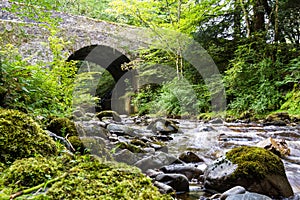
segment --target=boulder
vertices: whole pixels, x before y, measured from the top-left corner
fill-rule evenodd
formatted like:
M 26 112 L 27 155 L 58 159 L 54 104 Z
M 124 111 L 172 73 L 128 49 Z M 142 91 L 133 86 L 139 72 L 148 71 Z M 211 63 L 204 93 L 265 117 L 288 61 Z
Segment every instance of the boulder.
M 155 180 L 159 182 L 161 182 L 165 184 L 170 186 L 171 187 L 177 192 L 188 192 L 189 190 L 189 182 L 187 178 L 183 175 L 179 174 L 161 174 L 157 176 L 156 176 Z
M 264 124 L 266 126 L 272 125 L 279 126 L 286 126 L 288 122 L 289 124 L 291 120 L 291 119 L 288 113 L 284 112 L 278 112 L 280 113 L 275 113 L 268 115 L 264 121 L 263 125 Z
M 102 111 L 96 114 L 96 117 L 100 120 L 104 119 L 102 118 L 105 117 L 111 117 L 114 121 L 119 122 L 123 121 L 122 120 L 120 116 L 117 112 L 110 110 L 104 110 L 106 111 Z
M 205 188 L 215 190 L 219 192 L 223 192 L 235 186 L 241 186 L 247 189 L 247 191 L 263 194 L 274 198 L 285 197 L 289 197 L 293 195 L 293 191 L 285 173 L 285 171 L 283 163 L 279 157 L 271 152 L 262 148 L 256 147 L 248 147 L 244 146 L 233 149 L 227 152 L 225 156 L 217 160 L 207 167 L 204 173 L 204 184 Z
M 197 163 L 202 162 L 204 161 L 195 154 L 195 153 L 188 151 L 186 152 L 185 152 L 181 154 L 180 153 L 179 159 L 184 162 L 187 163 Z
M 122 136 L 124 135 L 128 135 L 134 137 L 137 135 L 134 133 L 134 129 L 129 127 L 125 125 L 115 124 L 110 124 L 107 126 L 107 130 L 112 134 L 115 134 L 119 136 L 122 135 Z
M 240 186 L 235 186 L 237 187 L 234 187 L 228 190 L 221 194 L 220 199 L 223 200 L 230 196 L 238 194 L 242 194 L 246 193 L 246 189 L 244 187 Z
M 147 128 L 148 130 L 152 130 L 154 133 L 167 134 L 165 135 L 172 133 L 177 133 L 179 129 L 179 128 L 174 121 L 160 118 L 153 121 L 149 124 Z
M 75 123 L 77 131 L 79 136 L 84 137 L 94 136 L 103 138 L 104 139 L 108 139 L 109 133 L 107 130 L 99 125 L 98 122 L 94 121 L 86 121 L 84 122 L 77 122 Z
M 231 195 L 226 198 L 226 200 L 242 200 L 240 199 L 249 200 L 271 200 L 273 199 L 269 197 L 264 195 L 250 192 L 247 192 L 243 194 L 237 194 Z
M 156 181 L 152 184 L 155 186 L 156 186 L 161 194 L 170 194 L 175 192 L 175 190 L 170 186 L 166 184 Z
M 48 126 L 47 125 L 47 130 L 48 130 L 54 133 L 59 136 L 63 137 L 70 136 L 78 136 L 78 135 L 75 124 L 74 122 L 67 118 L 56 118 L 52 120 L 51 120 Z
M 158 169 L 162 167 L 163 166 L 171 164 L 177 161 L 177 158 L 171 155 L 169 155 L 163 152 L 158 152 L 154 154 L 146 157 L 140 160 L 134 164 L 135 166 L 139 168 L 144 172 L 148 170 L 149 169 Z
M 126 149 L 124 149 L 118 152 L 113 155 L 114 159 L 118 162 L 122 162 L 127 164 L 132 165 L 136 162 L 138 161 L 138 159 L 136 155 L 130 151 Z
M 173 173 L 185 175 L 188 179 L 189 180 L 193 179 L 194 177 L 196 180 L 199 176 L 203 174 L 203 171 L 194 166 L 178 164 L 173 164 L 175 165 L 170 165 L 162 167 L 160 170 L 167 174 L 171 173 L 171 174 Z
M 290 149 L 288 147 L 287 143 L 282 139 L 280 140 L 269 137 L 269 138 L 266 139 L 256 144 L 256 146 L 266 149 L 281 157 L 284 157 L 290 155 Z

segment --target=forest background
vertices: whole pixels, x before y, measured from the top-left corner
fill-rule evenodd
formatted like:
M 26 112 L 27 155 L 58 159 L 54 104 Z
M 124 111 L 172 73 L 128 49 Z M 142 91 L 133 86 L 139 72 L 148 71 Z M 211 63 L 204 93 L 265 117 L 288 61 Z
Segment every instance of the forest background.
M 66 64 L 61 53 L 66 42 L 56 35 L 58 20 L 52 18 L 48 13 L 39 11 L 52 10 L 113 22 L 148 28 L 154 30 L 158 28 L 167 28 L 187 35 L 199 43 L 213 59 L 221 74 L 223 83 L 225 87 L 227 110 L 223 115 L 241 119 L 246 118 L 256 119 L 273 112 L 287 112 L 292 115 L 300 115 L 300 6 L 297 0 L 221 0 L 149 0 L 145 1 L 137 0 L 59 0 L 42 0 L 38 1 L 21 0 L 14 1 L 28 6 L 20 6 L 16 4 L 10 8 L 10 12 L 18 11 L 20 16 L 46 22 L 51 36 L 49 40 L 54 59 L 51 63 L 51 68 L 45 68 L 42 62 L 32 65 L 20 56 L 17 48 L 5 40 L 9 31 L 1 32 L 0 95 L 0 106 L 22 110 L 34 116 L 69 116 L 72 111 L 72 96 L 74 88 L 74 81 L 72 74 L 76 74 L 76 66 L 73 62 Z M 153 62 L 173 67 L 177 74 L 171 81 L 167 81 L 160 85 L 146 85 L 135 94 L 132 102 L 138 109 L 139 114 L 146 114 L 154 110 L 158 113 L 163 113 L 169 116 L 180 116 L 189 115 L 181 108 L 177 96 L 189 97 L 187 90 L 180 90 L 175 86 L 183 77 L 188 80 L 197 96 L 197 103 L 190 102 L 192 107 L 203 117 L 214 115 L 211 103 L 211 93 L 200 74 L 186 61 L 182 57 L 181 53 L 172 53 L 164 49 L 156 49 L 150 47 L 139 51 L 141 62 L 133 63 L 133 67 L 138 68 L 142 65 L 147 71 L 144 76 L 159 75 L 159 71 L 151 69 Z

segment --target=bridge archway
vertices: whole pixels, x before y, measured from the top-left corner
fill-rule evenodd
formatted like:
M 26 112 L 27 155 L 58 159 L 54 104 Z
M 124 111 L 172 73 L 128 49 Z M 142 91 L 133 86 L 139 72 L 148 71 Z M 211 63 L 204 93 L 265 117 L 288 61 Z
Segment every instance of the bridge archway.
M 116 83 L 130 79 L 133 80 L 135 76 L 127 70 L 122 69 L 122 64 L 129 63 L 130 59 L 125 55 L 119 51 L 113 48 L 107 46 L 101 45 L 91 45 L 82 48 L 76 51 L 70 55 L 67 61 L 85 61 L 93 63 L 98 65 L 109 72 Z M 100 96 L 98 96 L 100 99 L 100 105 L 96 107 L 96 111 L 105 110 L 112 110 L 112 102 L 114 103 L 114 110 L 120 113 L 127 113 L 129 112 L 125 105 L 125 101 L 122 97 L 125 95 L 126 89 L 126 84 L 120 83 L 121 87 L 118 87 L 117 94 L 113 94 L 114 98 L 112 101 L 112 93 L 114 88 L 111 89 Z

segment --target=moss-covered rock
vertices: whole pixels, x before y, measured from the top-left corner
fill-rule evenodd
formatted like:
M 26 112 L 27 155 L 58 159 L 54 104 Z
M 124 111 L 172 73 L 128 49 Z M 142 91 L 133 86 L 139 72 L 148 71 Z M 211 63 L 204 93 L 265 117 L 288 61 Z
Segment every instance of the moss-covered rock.
M 48 130 L 58 135 L 58 136 L 65 137 L 66 135 L 73 136 L 78 136 L 78 135 L 75 124 L 74 122 L 67 118 L 56 118 L 52 120 L 51 121 L 47 127 Z
M 1 109 L 0 112 L 0 162 L 4 163 L 11 162 L 17 159 L 31 157 L 38 154 L 45 156 L 56 154 L 57 150 L 56 149 L 55 143 L 40 127 L 34 120 L 27 115 L 18 111 Z
M 57 161 L 55 161 L 54 157 L 50 158 L 43 157 L 39 156 L 40 157 L 25 158 L 20 160 L 16 160 L 11 166 L 4 171 L 1 177 L 0 186 L 0 190 L 3 189 L 7 192 L 12 193 L 18 192 L 20 190 L 32 187 L 47 181 L 54 177 L 58 176 L 60 167 Z
M 79 137 L 80 136 L 72 136 L 68 138 L 69 141 L 72 145 L 74 151 L 82 153 L 82 154 L 85 153 L 85 147 L 83 143 Z
M 157 188 L 152 185 L 151 180 L 141 173 L 139 169 L 123 164 L 103 161 L 90 155 L 86 155 L 73 158 L 62 156 L 57 158 L 53 157 L 48 159 L 40 157 L 25 159 L 16 162 L 2 174 L 0 185 L 0 189 L 5 188 L 0 193 L 9 199 L 9 195 L 16 194 L 16 191 L 35 188 L 31 193 L 34 193 L 38 190 L 43 193 L 36 196 L 32 196 L 31 199 L 63 199 L 67 200 L 80 199 L 155 199 L 171 199 L 170 196 L 160 194 Z M 33 187 L 40 184 L 40 188 Z M 21 198 L 27 194 L 24 192 Z M 12 183 L 16 183 L 14 186 Z
M 283 163 L 279 157 L 271 152 L 265 149 L 257 147 L 250 147 L 244 146 L 242 147 L 235 148 L 227 152 L 225 156 L 217 160 L 207 168 L 204 174 L 204 184 L 206 188 L 208 188 L 223 192 L 235 186 L 242 186 L 248 190 L 246 191 L 254 192 L 267 195 L 275 198 L 292 196 L 293 192 L 286 176 Z
M 117 112 L 110 110 L 106 110 L 104 111 L 98 112 L 96 115 L 96 117 L 100 120 L 102 120 L 103 117 L 112 117 L 113 120 L 117 122 L 121 122 L 122 121 L 120 116 Z
M 276 174 L 284 176 L 285 175 L 285 171 L 283 163 L 280 158 L 271 152 L 262 148 L 256 147 L 250 147 L 245 146 L 236 148 L 226 153 L 226 158 L 235 164 L 238 164 L 238 167 L 233 176 L 239 177 L 243 177 L 257 179 L 265 178 L 266 174 Z

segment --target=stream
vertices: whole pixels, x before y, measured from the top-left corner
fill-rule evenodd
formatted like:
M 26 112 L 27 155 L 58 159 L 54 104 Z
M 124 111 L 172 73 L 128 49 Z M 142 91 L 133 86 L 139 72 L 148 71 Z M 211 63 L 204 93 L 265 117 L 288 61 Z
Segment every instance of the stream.
M 204 159 L 205 163 L 209 163 L 225 153 L 228 150 L 242 145 L 253 146 L 260 141 L 271 137 L 275 139 L 284 139 L 291 151 L 290 155 L 283 159 L 288 179 L 293 189 L 294 193 L 300 192 L 300 125 L 288 126 L 265 126 L 255 123 L 235 123 L 213 124 L 196 121 L 186 120 L 179 120 L 179 126 L 183 133 L 173 134 L 173 139 L 168 145 L 169 153 L 176 156 L 185 151 L 192 151 Z M 198 199 L 203 193 L 191 190 L 188 194 L 185 194 L 178 197 L 180 199 L 184 199 L 189 200 Z
M 290 155 L 282 159 L 285 167 L 287 176 L 295 194 L 300 192 L 300 125 L 282 126 L 263 126 L 262 124 L 254 123 L 227 123 L 217 124 L 201 122 L 197 120 L 185 120 L 181 119 L 179 120 L 175 120 L 179 122 L 180 133 L 172 134 L 173 140 L 168 142 L 168 153 L 177 157 L 182 153 L 186 151 L 191 151 L 195 153 L 208 164 L 219 157 L 225 154 L 225 152 L 235 147 L 246 145 L 249 146 L 255 146 L 257 143 L 270 137 L 274 139 L 284 139 L 290 149 Z M 177 195 L 177 199 L 190 200 L 198 200 L 201 196 L 205 196 L 205 193 L 201 190 L 199 190 L 200 186 L 196 184 L 190 184 L 190 192 L 185 194 Z M 145 126 L 139 126 L 128 123 L 126 124 L 139 129 L 145 129 Z M 205 168 L 206 164 L 202 167 Z

